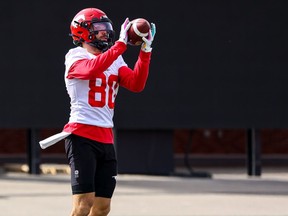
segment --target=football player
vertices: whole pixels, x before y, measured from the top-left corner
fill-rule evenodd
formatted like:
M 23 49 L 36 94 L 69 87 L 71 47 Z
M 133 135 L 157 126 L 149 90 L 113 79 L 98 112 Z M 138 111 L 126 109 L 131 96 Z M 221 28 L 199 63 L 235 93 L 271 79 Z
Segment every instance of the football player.
M 118 40 L 114 42 L 114 32 L 112 22 L 103 11 L 96 8 L 85 8 L 75 15 L 71 23 L 71 36 L 76 47 L 69 50 L 65 57 L 65 80 L 66 88 L 70 98 L 70 115 L 69 122 L 64 126 L 63 131 L 70 135 L 65 138 L 65 148 L 67 157 L 71 170 L 71 182 L 73 202 L 73 208 L 70 216 L 100 216 L 109 215 L 111 199 L 116 185 L 117 167 L 117 163 L 114 146 L 113 127 L 113 118 L 115 102 L 119 87 L 123 87 L 133 92 L 140 92 L 144 89 L 148 76 L 152 48 L 151 46 L 156 32 L 156 28 L 155 24 L 151 23 L 151 28 L 148 37 L 144 38 L 139 53 L 138 58 L 132 69 L 125 62 L 122 55 L 127 49 L 127 32 L 131 25 L 131 23 L 127 17 L 122 25 Z

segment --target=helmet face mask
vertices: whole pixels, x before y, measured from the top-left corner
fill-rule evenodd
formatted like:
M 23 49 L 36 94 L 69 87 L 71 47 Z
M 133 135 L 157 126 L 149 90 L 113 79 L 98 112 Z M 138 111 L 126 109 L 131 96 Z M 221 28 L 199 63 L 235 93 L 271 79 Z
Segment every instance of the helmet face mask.
M 82 43 L 86 43 L 97 48 L 102 51 L 106 51 L 108 49 L 113 45 L 114 41 L 114 33 L 111 20 L 108 18 L 104 12 L 96 8 L 87 8 L 80 11 L 73 19 L 70 26 L 71 33 L 70 36 L 72 36 L 73 42 L 76 46 L 82 46 Z M 100 32 L 98 31 L 106 31 L 108 38 L 104 41 L 97 39 L 96 35 Z

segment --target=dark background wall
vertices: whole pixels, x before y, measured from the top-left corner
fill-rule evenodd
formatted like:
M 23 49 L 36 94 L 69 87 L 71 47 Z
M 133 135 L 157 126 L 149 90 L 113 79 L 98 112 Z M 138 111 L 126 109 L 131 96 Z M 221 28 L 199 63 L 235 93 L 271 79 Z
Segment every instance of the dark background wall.
M 137 95 L 121 89 L 117 101 L 115 116 L 116 127 L 124 129 L 155 129 L 220 127 L 225 128 L 249 128 L 253 127 L 270 128 L 284 128 L 288 127 L 287 48 L 287 1 L 186 1 L 182 0 L 172 3 L 148 0 L 142 3 L 133 1 L 34 1 L 6 1 L 1 9 L 1 30 L 0 39 L 2 43 L 0 56 L 1 62 L 0 96 L 1 100 L 0 113 L 0 128 L 25 128 L 36 127 L 41 128 L 62 127 L 68 119 L 69 102 L 64 85 L 64 56 L 69 48 L 73 47 L 72 40 L 68 35 L 71 20 L 78 11 L 86 7 L 97 7 L 105 11 L 114 23 L 117 40 L 121 24 L 127 16 L 131 18 L 144 17 L 157 25 L 150 76 L 145 91 Z M 140 48 L 130 47 L 124 57 L 132 68 Z
M 117 40 L 122 22 L 128 17 L 132 19 L 142 17 L 156 23 L 157 31 L 154 46 L 149 79 L 145 90 L 139 95 L 120 89 L 115 112 L 115 120 L 119 166 L 119 172 L 170 173 L 173 169 L 173 155 L 180 153 L 209 154 L 207 161 L 211 163 L 211 154 L 221 154 L 226 156 L 230 154 L 242 154 L 247 150 L 246 128 L 261 128 L 262 153 L 267 154 L 287 154 L 288 103 L 287 72 L 287 30 L 288 18 L 287 11 L 288 1 L 261 1 L 219 1 L 207 0 L 189 1 L 179 0 L 172 3 L 148 0 L 144 2 L 138 2 L 125 0 L 119 1 L 88 1 L 62 0 L 64 1 L 29 0 L 27 1 L 3 1 L 0 8 L 1 31 L 0 38 L 2 43 L 0 55 L 1 74 L 0 83 L 0 139 L 1 153 L 10 154 L 0 158 L 2 162 L 27 160 L 20 156 L 31 147 L 31 140 L 28 140 L 27 129 L 40 129 L 40 139 L 45 138 L 59 131 L 68 120 L 69 114 L 69 101 L 64 84 L 64 57 L 68 50 L 74 46 L 69 35 L 70 22 L 77 12 L 86 7 L 96 7 L 105 11 L 114 24 Z M 41 152 L 46 156 L 51 153 L 51 157 L 42 157 L 42 162 L 55 162 L 55 153 L 61 153 L 61 159 L 64 159 L 64 151 L 63 142 Z M 139 51 L 139 47 L 129 47 L 123 58 L 132 68 Z M 132 155 L 136 156 L 136 160 L 131 165 Z M 12 161 L 11 153 L 18 154 Z

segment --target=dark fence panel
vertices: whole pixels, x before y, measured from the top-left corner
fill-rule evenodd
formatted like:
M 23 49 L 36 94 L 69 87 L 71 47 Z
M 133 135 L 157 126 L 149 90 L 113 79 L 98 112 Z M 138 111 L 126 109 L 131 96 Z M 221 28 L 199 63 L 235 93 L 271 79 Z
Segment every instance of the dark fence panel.
M 64 55 L 73 45 L 68 35 L 71 19 L 81 9 L 87 7 L 99 7 L 113 20 L 117 38 L 122 23 L 126 17 L 134 18 L 143 17 L 157 24 L 157 34 L 155 40 L 150 75 L 146 90 L 137 95 L 121 89 L 118 96 L 115 117 L 117 128 L 130 129 L 161 128 L 165 129 L 178 128 L 288 128 L 288 118 L 287 55 L 287 1 L 281 1 L 185 1 L 181 0 L 174 3 L 148 0 L 140 4 L 131 5 L 131 1 L 64 1 L 28 1 L 23 2 L 15 1 L 6 1 L 1 8 L 1 35 L 2 47 L 0 55 L 1 63 L 0 95 L 1 99 L 0 114 L 0 127 L 5 128 L 14 127 L 41 128 L 62 127 L 68 119 L 69 103 L 64 84 Z M 130 47 L 124 57 L 132 68 L 139 48 Z

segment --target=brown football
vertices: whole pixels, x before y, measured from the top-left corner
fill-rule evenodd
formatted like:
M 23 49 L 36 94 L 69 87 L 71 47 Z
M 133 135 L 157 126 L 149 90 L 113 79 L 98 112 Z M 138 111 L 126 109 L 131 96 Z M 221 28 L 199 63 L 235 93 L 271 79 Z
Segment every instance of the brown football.
M 147 37 L 150 29 L 151 28 L 150 24 L 146 19 L 142 18 L 139 18 L 132 20 L 132 24 L 129 30 L 128 31 L 128 39 L 127 43 L 130 45 L 134 46 L 138 46 L 142 44 L 143 40 L 142 41 L 142 37 Z

